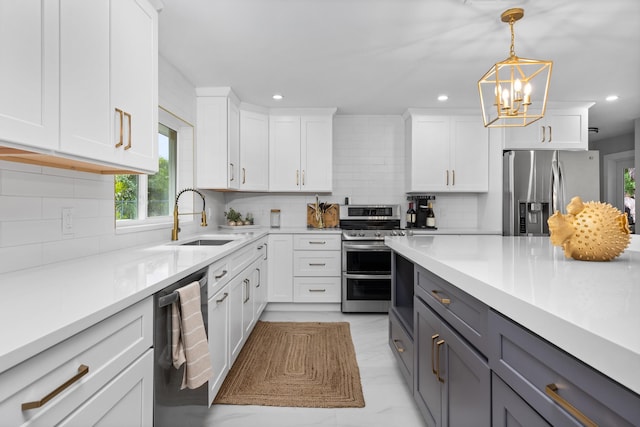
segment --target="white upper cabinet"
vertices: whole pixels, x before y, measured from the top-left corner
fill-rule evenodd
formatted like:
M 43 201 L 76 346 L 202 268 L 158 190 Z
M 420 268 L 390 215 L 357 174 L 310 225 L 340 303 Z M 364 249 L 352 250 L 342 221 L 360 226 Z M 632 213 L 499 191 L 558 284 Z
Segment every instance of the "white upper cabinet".
M 271 115 L 269 123 L 269 191 L 283 191 L 328 192 L 332 191 L 332 148 L 333 116 L 335 109 L 328 109 L 325 111 L 312 114 L 298 115 Z
M 0 12 L 0 52 L 2 52 L 2 65 L 0 71 L 0 140 L 45 149 L 55 149 L 58 145 L 58 108 L 59 94 L 58 90 L 59 70 L 57 66 L 59 53 L 58 24 L 58 16 L 59 2 L 51 1 L 21 0 L 3 0 Z
M 0 44 L 7 65 L 0 70 L 0 139 L 13 149 L 31 151 L 36 154 L 20 157 L 14 151 L 15 160 L 51 166 L 110 173 L 121 171 L 152 173 L 157 171 L 157 95 L 158 91 L 157 64 L 157 11 L 145 0 L 102 0 L 90 2 L 80 0 L 50 1 L 4 1 L 0 21 L 2 36 Z
M 197 88 L 196 162 L 196 185 L 201 188 L 216 189 L 229 189 L 236 190 L 240 188 L 240 119 L 239 100 L 227 86 L 226 88 Z
M 268 191 L 269 169 L 268 165 L 269 157 L 269 119 L 267 114 L 244 110 L 240 109 L 240 189 L 247 191 Z
M 60 149 L 66 153 L 98 159 L 131 168 L 153 172 L 157 170 L 157 34 L 156 12 L 146 0 L 111 1 L 107 0 L 88 2 L 81 0 L 65 0 L 61 5 L 60 19 L 61 23 L 61 138 Z
M 543 118 L 525 127 L 505 128 L 504 149 L 546 149 L 553 150 L 557 149 L 580 150 L 588 150 L 588 109 L 591 103 L 584 106 L 558 109 L 549 109 Z
M 407 184 L 407 192 L 488 192 L 488 148 L 489 136 L 480 116 L 445 116 L 420 114 L 411 111 L 405 121 Z

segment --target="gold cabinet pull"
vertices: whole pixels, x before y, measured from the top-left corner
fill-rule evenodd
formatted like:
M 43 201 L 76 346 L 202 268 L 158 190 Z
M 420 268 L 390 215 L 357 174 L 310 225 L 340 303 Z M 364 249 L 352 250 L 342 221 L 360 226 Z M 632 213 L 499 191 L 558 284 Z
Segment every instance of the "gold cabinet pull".
M 245 291 L 246 295 L 244 300 L 243 303 L 247 303 L 250 299 L 250 280 L 245 278 L 243 282 L 245 286 Z
M 326 292 L 326 289 L 309 289 L 309 292 L 314 292 L 318 293 L 316 292 L 322 293 Z
M 444 305 L 449 305 L 451 302 L 452 301 L 448 298 L 444 298 L 439 295 L 439 291 L 435 290 L 432 290 L 431 292 L 435 299 L 439 302 Z
M 326 266 L 326 263 L 309 263 L 309 266 Z
M 397 339 L 395 339 L 394 338 L 393 343 L 398 353 L 404 353 L 405 349 L 401 344 L 402 344 L 401 340 Z
M 449 170 L 446 170 L 446 184 L 448 187 L 449 183 Z
M 302 170 L 302 184 L 304 187 L 305 183 L 305 170 Z
M 124 137 L 123 133 L 124 131 L 124 111 L 118 108 L 115 108 L 116 113 L 119 115 L 120 123 L 119 136 L 118 141 L 115 145 L 116 149 L 117 148 L 123 145 L 123 141 Z
M 452 185 L 455 186 L 455 170 L 452 170 Z
M 256 284 L 256 288 L 259 288 L 261 285 L 261 270 L 258 268 L 256 268 L 257 274 L 258 283 Z
M 299 170 L 296 170 L 296 186 L 299 186 Z
M 67 388 L 89 372 L 89 367 L 85 365 L 81 364 L 78 368 L 77 374 L 59 386 L 51 392 L 38 401 L 26 402 L 21 405 L 22 411 L 38 408 L 43 406 L 49 401 L 55 397 Z
M 434 352 L 435 342 L 438 337 L 439 339 L 439 334 L 435 334 L 430 338 L 432 339 L 431 346 L 431 361 L 432 373 L 437 376 L 437 373 L 434 363 L 435 356 L 434 358 Z
M 541 126 L 542 130 L 542 141 L 540 142 L 544 143 L 546 140 L 546 130 L 545 126 Z
M 440 348 L 445 342 L 444 340 L 440 340 L 436 342 L 436 372 L 437 370 L 436 375 L 439 382 L 443 383 L 446 381 L 441 377 L 440 370 Z
M 319 244 L 323 245 L 327 243 L 326 241 L 310 241 L 307 243 L 312 244 Z
M 242 170 L 243 176 L 242 180 L 242 184 L 245 184 L 246 182 L 246 168 L 243 167 Z
M 234 181 L 234 164 L 232 163 L 230 163 L 230 181 Z
M 551 143 L 552 141 L 552 127 L 550 126 L 548 126 L 549 134 L 548 142 Z
M 219 275 L 214 276 L 215 279 L 219 279 L 225 276 L 228 272 L 227 270 L 223 270 L 221 274 Z
M 558 388 L 556 384 L 552 383 L 545 386 L 545 392 L 553 401 L 564 409 L 583 424 L 584 426 L 589 427 L 598 427 L 598 425 L 590 419 L 566 400 L 558 394 Z
M 224 292 L 226 293 L 224 293 L 222 298 L 215 301 L 217 305 L 218 304 L 222 302 L 228 297 L 228 293 Z
M 132 127 L 132 117 L 130 113 L 124 112 L 124 116 L 128 118 L 128 142 L 126 146 L 125 145 L 124 150 L 129 150 L 132 146 L 132 137 L 131 133 Z

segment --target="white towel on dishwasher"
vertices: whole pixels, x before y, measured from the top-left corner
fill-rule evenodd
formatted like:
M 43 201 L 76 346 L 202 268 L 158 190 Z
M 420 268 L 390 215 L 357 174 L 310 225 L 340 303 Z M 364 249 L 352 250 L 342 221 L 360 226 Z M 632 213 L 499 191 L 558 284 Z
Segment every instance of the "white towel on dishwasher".
M 171 310 L 172 314 L 172 344 L 171 342 L 173 365 L 177 369 L 186 362 L 181 389 L 187 388 L 194 389 L 199 387 L 208 381 L 212 374 L 212 369 L 207 338 L 201 311 L 200 286 L 198 281 L 178 289 L 179 300 L 172 304 Z

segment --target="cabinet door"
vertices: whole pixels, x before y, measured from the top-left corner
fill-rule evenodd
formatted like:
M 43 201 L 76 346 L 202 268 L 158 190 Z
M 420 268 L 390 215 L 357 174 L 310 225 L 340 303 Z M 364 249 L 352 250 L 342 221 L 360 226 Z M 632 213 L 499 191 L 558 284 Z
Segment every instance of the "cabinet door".
M 153 425 L 153 350 L 149 349 L 145 354 L 138 359 L 75 411 L 62 421 L 58 426 L 137 426 L 141 427 Z
M 551 425 L 546 421 L 496 375 L 492 373 L 492 423 L 493 427 L 550 427 Z
M 269 191 L 299 191 L 301 184 L 300 155 L 300 116 L 271 116 L 269 123 Z
M 201 188 L 226 189 L 229 182 L 228 146 L 227 141 L 228 113 L 227 98 L 220 96 L 198 96 L 196 102 L 197 106 L 196 119 L 196 154 L 195 158 L 196 164 L 196 185 Z
M 106 0 L 88 2 L 81 0 L 69 0 L 60 3 L 60 90 L 62 94 L 60 101 L 60 149 L 64 152 L 115 163 L 117 157 L 120 117 L 116 111 L 111 109 L 110 74 L 110 2 Z
M 240 189 L 250 191 L 268 191 L 269 168 L 268 166 L 269 154 L 269 124 L 267 115 L 258 113 L 241 110 L 240 115 Z
M 228 108 L 227 109 L 227 114 L 228 126 L 227 124 L 228 133 L 226 141 L 228 149 L 228 180 L 227 187 L 230 189 L 240 189 L 240 111 L 237 105 L 229 99 L 227 99 Z
M 53 1 L 19 0 L 8 0 L 2 2 L 0 17 L 0 52 L 2 52 L 2 64 L 0 71 L 0 140 L 46 149 L 57 148 L 58 144 L 59 56 L 59 2 Z
M 123 123 L 124 147 L 118 151 L 118 164 L 134 168 L 154 171 L 158 171 L 157 142 L 158 102 L 157 96 L 158 88 L 158 70 L 157 13 L 147 0 L 128 0 L 124 1 L 111 1 L 110 32 L 111 47 L 110 51 L 111 67 L 111 114 L 115 113 L 116 108 L 124 111 Z M 121 118 L 117 112 L 115 125 L 119 126 Z M 116 136 L 120 133 L 116 128 Z
M 209 381 L 209 397 L 208 401 L 212 402 L 220 388 L 230 368 L 229 359 L 229 319 L 228 315 L 229 311 L 229 287 L 225 286 L 219 292 L 209 299 L 208 304 L 208 337 L 209 349 L 211 357 L 213 376 Z
M 253 326 L 254 316 L 254 303 L 255 295 L 253 287 L 256 280 L 257 269 L 251 269 L 251 271 L 247 274 L 243 280 L 243 297 L 242 316 L 243 334 L 246 338 L 250 333 Z
M 451 124 L 450 153 L 451 164 L 449 187 L 451 191 L 466 192 L 487 192 L 488 188 L 489 138 L 488 131 L 484 126 L 480 116 L 465 116 L 461 117 L 454 117 Z
M 449 143 L 449 121 L 448 117 L 428 116 L 414 116 L 412 120 L 412 138 L 409 151 L 405 154 L 411 157 L 410 164 L 411 174 L 409 191 L 448 191 L 449 158 L 450 154 Z
M 442 426 L 443 385 L 438 379 L 435 362 L 435 350 L 440 339 L 439 334 L 440 320 L 416 297 L 414 301 L 415 319 L 414 324 L 415 356 L 413 369 L 414 373 L 414 398 L 420 411 L 429 427 Z
M 268 302 L 293 302 L 293 236 L 290 234 L 270 234 L 268 237 L 268 246 L 269 250 L 268 261 Z
M 332 128 L 333 118 L 330 116 L 302 116 L 301 121 L 301 189 L 304 191 L 328 192 L 332 191 Z
M 229 287 L 229 347 L 230 353 L 229 360 L 230 366 L 232 366 L 238 355 L 241 349 L 244 335 L 243 320 L 243 315 L 244 283 L 245 275 L 239 275 L 230 282 Z
M 414 367 L 415 382 L 414 387 L 414 396 L 428 425 L 439 426 L 467 426 L 472 427 L 489 426 L 491 421 L 491 389 L 490 370 L 485 360 L 464 339 L 445 324 L 417 297 L 414 303 L 416 320 L 415 321 L 417 345 L 417 356 Z

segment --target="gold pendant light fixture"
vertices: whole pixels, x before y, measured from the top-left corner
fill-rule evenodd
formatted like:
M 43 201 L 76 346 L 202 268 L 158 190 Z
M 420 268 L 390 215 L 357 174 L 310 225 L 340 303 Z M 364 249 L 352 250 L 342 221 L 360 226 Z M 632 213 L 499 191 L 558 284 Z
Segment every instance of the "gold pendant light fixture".
M 526 126 L 542 118 L 545 114 L 549 87 L 552 69 L 552 61 L 521 58 L 516 56 L 514 46 L 514 23 L 524 17 L 524 10 L 520 8 L 512 8 L 502 13 L 501 20 L 509 24 L 511 33 L 510 57 L 495 64 L 478 82 L 483 118 L 485 127 L 521 127 Z

